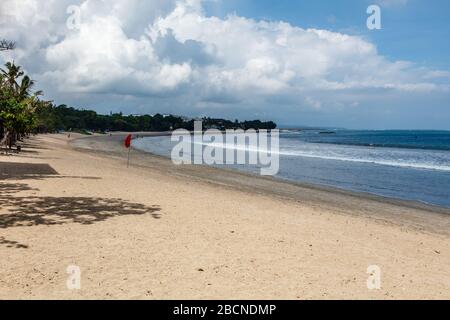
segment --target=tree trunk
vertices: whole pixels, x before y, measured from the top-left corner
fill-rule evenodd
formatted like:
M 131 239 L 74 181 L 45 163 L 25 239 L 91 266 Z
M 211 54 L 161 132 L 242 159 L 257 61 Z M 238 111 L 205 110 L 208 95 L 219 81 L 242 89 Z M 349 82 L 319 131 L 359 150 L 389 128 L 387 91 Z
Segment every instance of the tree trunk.
M 12 132 L 8 132 L 8 146 L 11 151 L 13 145 L 14 145 L 16 141 L 15 138 L 16 140 L 16 135 L 15 131 L 10 131 Z

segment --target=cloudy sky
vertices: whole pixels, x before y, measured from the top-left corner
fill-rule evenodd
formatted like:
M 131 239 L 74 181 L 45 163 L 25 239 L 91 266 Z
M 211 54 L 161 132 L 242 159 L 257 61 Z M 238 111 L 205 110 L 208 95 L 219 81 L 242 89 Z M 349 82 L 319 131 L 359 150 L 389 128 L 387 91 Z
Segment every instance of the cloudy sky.
M 299 125 L 385 129 L 450 129 L 450 2 L 446 0 L 343 0 L 337 1 L 261 0 L 0 0 L 0 38 L 16 40 L 17 50 L 0 54 L 0 63 L 11 60 L 23 66 L 45 92 L 46 98 L 62 104 L 93 109 L 101 113 L 118 112 L 137 114 L 161 112 L 192 116 L 210 116 L 245 119 L 259 118 L 273 120 L 282 125 Z M 382 30 L 369 30 L 366 25 L 368 6 L 374 2 L 382 8 Z

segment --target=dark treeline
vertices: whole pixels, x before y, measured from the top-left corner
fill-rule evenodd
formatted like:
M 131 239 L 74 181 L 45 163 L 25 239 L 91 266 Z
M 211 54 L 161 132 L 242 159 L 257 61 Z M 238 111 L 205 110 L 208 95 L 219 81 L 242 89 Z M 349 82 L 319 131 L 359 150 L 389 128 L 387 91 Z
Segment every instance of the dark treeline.
M 167 131 L 180 129 L 194 130 L 194 120 L 172 115 L 124 115 L 120 113 L 107 115 L 98 114 L 94 111 L 88 110 L 80 110 L 64 105 L 57 106 L 47 105 L 37 110 L 37 131 L 42 133 L 45 132 L 70 131 L 93 131 L 97 132 L 116 131 L 127 131 L 131 132 L 144 131 Z M 203 129 L 209 129 L 214 128 L 219 130 L 232 129 L 275 129 L 277 125 L 273 122 L 262 122 L 258 120 L 240 122 L 221 119 L 203 118 Z

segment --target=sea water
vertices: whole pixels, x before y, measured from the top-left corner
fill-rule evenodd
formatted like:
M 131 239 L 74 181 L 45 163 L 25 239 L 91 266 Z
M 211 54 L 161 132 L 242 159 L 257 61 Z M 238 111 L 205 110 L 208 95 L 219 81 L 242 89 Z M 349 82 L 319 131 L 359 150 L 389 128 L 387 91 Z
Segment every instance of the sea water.
M 335 187 L 352 191 L 369 193 L 387 197 L 417 201 L 441 206 L 450 207 L 450 131 L 364 131 L 342 130 L 325 131 L 321 130 L 280 130 L 280 168 L 277 178 Z M 138 139 L 133 142 L 136 148 L 159 155 L 170 157 L 171 151 L 176 142 L 171 142 L 170 136 Z M 255 173 L 259 172 L 258 166 L 242 165 L 225 165 L 231 168 Z

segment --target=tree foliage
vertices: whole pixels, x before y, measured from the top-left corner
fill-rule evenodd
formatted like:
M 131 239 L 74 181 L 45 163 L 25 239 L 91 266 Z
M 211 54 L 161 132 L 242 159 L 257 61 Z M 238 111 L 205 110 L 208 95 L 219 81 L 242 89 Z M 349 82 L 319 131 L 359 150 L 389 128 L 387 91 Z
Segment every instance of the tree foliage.
M 79 110 L 65 105 L 55 106 L 50 104 L 38 110 L 38 118 L 37 131 L 42 132 L 69 131 L 80 131 L 84 130 L 101 132 L 110 131 L 125 131 L 129 132 L 148 131 L 167 131 L 181 129 L 194 130 L 194 120 L 172 115 L 124 115 L 120 113 L 105 115 L 98 114 L 94 111 L 88 110 Z M 203 129 L 215 128 L 220 130 L 241 128 L 244 129 L 276 129 L 276 124 L 272 122 L 262 122 L 258 120 L 241 122 L 219 119 L 203 118 Z
M 10 148 L 17 140 L 34 130 L 36 123 L 36 111 L 44 102 L 38 98 L 41 92 L 32 92 L 34 81 L 29 78 L 21 69 L 21 67 L 17 66 L 13 63 L 7 62 L 4 69 L 0 69 L 0 141 L 7 143 Z

